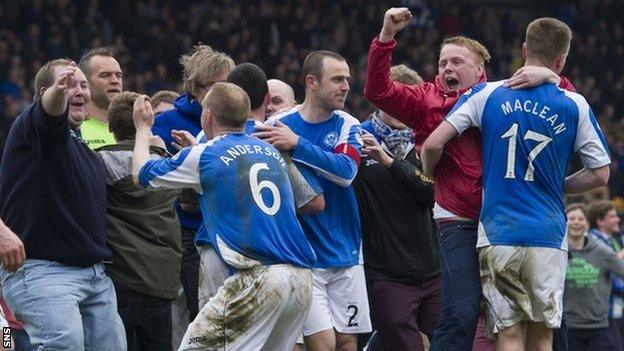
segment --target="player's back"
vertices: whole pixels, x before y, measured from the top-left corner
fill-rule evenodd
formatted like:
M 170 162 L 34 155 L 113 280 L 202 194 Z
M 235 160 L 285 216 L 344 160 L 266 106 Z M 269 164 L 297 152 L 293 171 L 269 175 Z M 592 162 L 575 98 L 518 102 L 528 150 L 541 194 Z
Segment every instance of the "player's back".
M 199 160 L 200 178 L 202 193 L 199 199 L 206 229 L 222 249 L 219 240 L 238 253 L 265 264 L 289 263 L 304 267 L 311 267 L 315 260 L 315 256 L 296 218 L 294 200 L 286 170 L 286 165 L 278 151 L 266 142 L 249 136 L 244 133 L 231 133 L 207 142 Z M 235 267 L 236 263 L 228 262 Z
M 563 248 L 567 247 L 564 237 L 566 229 L 566 220 L 563 201 L 563 187 L 566 174 L 573 153 L 582 148 L 589 142 L 600 144 L 606 149 L 606 144 L 592 112 L 582 95 L 560 89 L 554 84 L 544 84 L 530 89 L 514 90 L 504 87 L 501 82 L 478 84 L 464 95 L 452 113 L 461 112 L 462 104 L 469 104 L 462 108 L 477 111 L 475 124 L 481 126 L 483 142 L 483 172 L 484 198 L 481 212 L 479 246 L 490 244 Z M 585 151 L 585 160 L 599 157 L 602 152 Z

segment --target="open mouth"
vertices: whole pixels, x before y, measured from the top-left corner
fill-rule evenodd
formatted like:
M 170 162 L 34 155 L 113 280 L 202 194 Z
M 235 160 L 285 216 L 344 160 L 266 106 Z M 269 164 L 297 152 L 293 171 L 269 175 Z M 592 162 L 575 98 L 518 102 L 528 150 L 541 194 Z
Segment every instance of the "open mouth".
M 107 93 L 112 93 L 117 94 L 121 92 L 120 89 L 118 89 L 114 88 L 116 89 L 111 89 L 107 90 Z
M 456 90 L 459 86 L 459 82 L 457 78 L 453 77 L 447 77 L 446 76 L 445 81 L 448 87 L 452 90 Z
M 76 107 L 82 107 L 84 106 L 84 102 L 80 101 L 73 101 L 75 102 L 70 102 L 70 105 Z

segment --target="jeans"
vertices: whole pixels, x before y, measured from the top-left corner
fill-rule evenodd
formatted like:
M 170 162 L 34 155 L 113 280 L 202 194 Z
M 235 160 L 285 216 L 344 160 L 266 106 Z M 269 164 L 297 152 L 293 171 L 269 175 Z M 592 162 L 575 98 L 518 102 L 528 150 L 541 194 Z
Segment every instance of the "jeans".
M 431 343 L 431 351 L 440 351 L 471 350 L 476 331 L 482 297 L 482 293 L 479 274 L 478 256 L 476 248 L 477 236 L 477 224 L 473 222 L 461 221 L 455 221 L 442 224 L 439 229 L 440 241 L 440 260 L 442 284 L 442 315 Z
M 97 264 L 90 267 L 77 267 L 64 265 L 53 261 L 27 259 L 17 272 L 9 273 L 1 269 L 2 291 L 7 304 L 18 320 L 22 322 L 33 346 L 48 350 L 126 350 L 126 340 L 122 322 L 117 312 L 117 305 L 114 288 L 111 280 L 105 273 L 103 264 Z
M 118 310 L 125 328 L 128 351 L 140 350 L 151 351 L 171 351 L 172 323 L 171 308 L 172 304 L 170 300 L 164 299 L 143 294 L 117 285 L 116 289 L 118 305 Z
M 180 277 L 186 299 L 187 307 L 189 311 L 189 321 L 193 321 L 198 313 L 198 297 L 199 275 L 199 255 L 194 242 L 196 233 L 194 230 L 186 228 L 182 228 L 181 233 L 182 253 L 181 272 Z

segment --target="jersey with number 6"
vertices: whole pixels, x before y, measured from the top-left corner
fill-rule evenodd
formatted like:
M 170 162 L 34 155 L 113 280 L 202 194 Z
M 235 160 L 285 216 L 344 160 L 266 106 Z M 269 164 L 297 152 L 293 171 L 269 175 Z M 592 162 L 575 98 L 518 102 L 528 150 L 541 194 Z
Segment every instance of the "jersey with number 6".
M 483 201 L 480 219 L 478 247 L 493 245 L 544 247 L 567 249 L 565 212 L 563 200 L 563 187 L 567 169 L 574 152 L 578 152 L 585 168 L 594 169 L 610 164 L 608 148 L 594 115 L 586 100 L 579 94 L 563 90 L 552 84 L 544 84 L 530 89 L 514 90 L 504 87 L 501 82 L 477 84 L 462 96 L 446 119 L 460 133 L 472 126 L 477 126 L 482 130 L 483 150 Z
M 206 231 L 217 246 L 217 250 L 226 263 L 235 268 L 248 268 L 251 261 L 266 264 L 286 263 L 308 268 L 314 264 L 316 257 L 296 217 L 293 196 L 284 161 L 279 152 L 270 144 L 241 132 L 227 134 L 201 144 L 181 150 L 173 159 L 150 161 L 141 169 L 139 177 L 141 185 L 148 187 L 193 188 L 200 194 L 200 206 Z M 238 257 L 232 250 L 245 258 Z

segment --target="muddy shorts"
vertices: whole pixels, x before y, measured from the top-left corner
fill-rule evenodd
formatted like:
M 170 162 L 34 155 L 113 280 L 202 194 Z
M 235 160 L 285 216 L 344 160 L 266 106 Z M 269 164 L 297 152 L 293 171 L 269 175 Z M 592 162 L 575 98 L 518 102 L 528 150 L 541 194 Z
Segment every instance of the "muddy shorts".
M 345 268 L 331 268 L 323 269 L 319 268 L 313 269 L 313 299 L 309 314 L 303 328 L 303 335 L 308 336 L 326 330 L 334 329 L 340 333 L 351 334 L 364 333 L 372 331 L 364 270 L 363 265 L 357 265 Z
M 179 350 L 291 350 L 296 343 L 309 309 L 312 298 L 312 270 L 281 264 L 280 265 L 260 266 L 238 272 L 225 280 L 223 285 L 201 310 L 194 321 L 190 324 L 185 334 Z
M 524 321 L 537 322 L 544 322 L 547 327 L 556 329 L 560 326 L 563 310 L 562 302 L 567 264 L 567 252 L 563 250 L 550 248 L 493 245 L 485 247 L 479 249 L 480 274 L 483 294 L 487 302 L 489 325 L 493 325 L 493 332 L 497 333 Z

